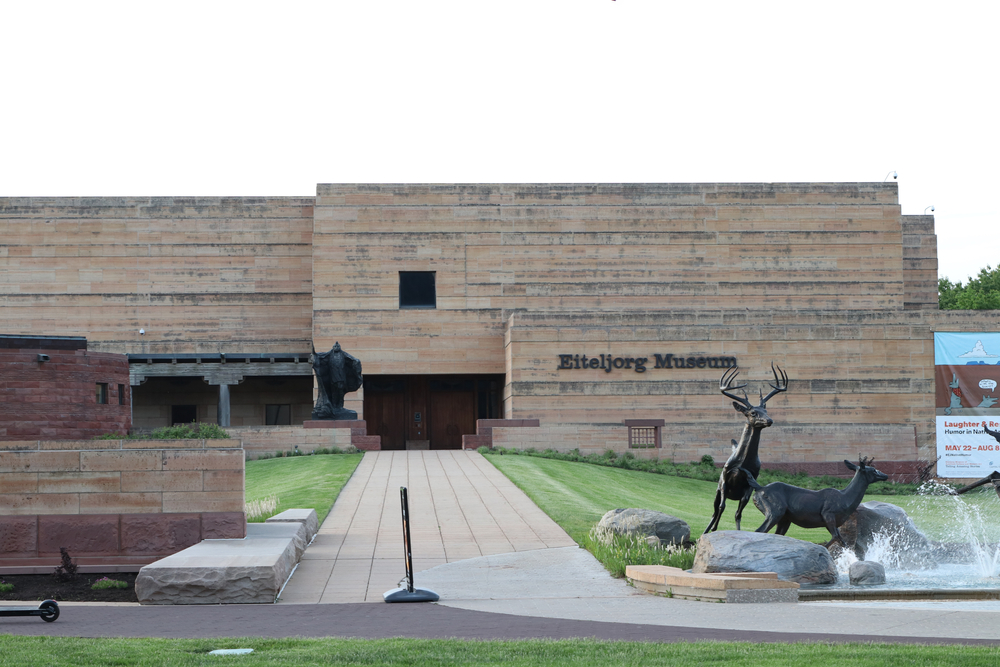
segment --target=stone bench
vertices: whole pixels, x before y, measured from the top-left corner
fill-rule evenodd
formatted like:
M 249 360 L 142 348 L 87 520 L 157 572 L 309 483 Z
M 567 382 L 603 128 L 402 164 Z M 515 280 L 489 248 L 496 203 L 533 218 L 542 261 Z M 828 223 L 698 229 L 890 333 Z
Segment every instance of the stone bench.
M 206 540 L 142 568 L 136 580 L 136 593 L 141 604 L 224 604 L 273 603 L 301 557 L 312 535 L 308 531 L 309 517 L 296 515 L 298 518 L 247 524 L 247 538 L 240 540 Z M 290 510 L 286 512 L 311 512 L 313 521 L 316 513 L 312 510 Z
M 654 565 L 628 565 L 626 569 L 626 577 L 637 588 L 651 593 L 702 601 L 739 603 L 782 602 L 798 602 L 799 583 L 778 580 L 774 572 L 748 573 L 712 573 L 696 574 L 674 567 Z
M 290 509 L 282 512 L 265 520 L 265 523 L 300 523 L 304 525 L 306 530 L 306 543 L 310 543 L 317 533 L 319 528 L 318 517 L 315 509 Z

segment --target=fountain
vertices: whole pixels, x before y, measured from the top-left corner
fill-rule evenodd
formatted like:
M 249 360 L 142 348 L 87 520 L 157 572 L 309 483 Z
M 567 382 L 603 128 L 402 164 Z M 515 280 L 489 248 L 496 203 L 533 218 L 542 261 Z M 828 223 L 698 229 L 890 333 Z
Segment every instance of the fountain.
M 911 545 L 900 544 L 894 535 L 887 532 L 875 532 L 865 547 L 864 560 L 879 562 L 885 567 L 886 584 L 870 587 L 850 586 L 847 574 L 850 564 L 860 559 L 849 549 L 840 550 L 835 559 L 838 575 L 837 582 L 829 585 L 804 587 L 800 599 L 944 599 L 951 598 L 974 599 L 1000 599 L 1000 525 L 991 518 L 1000 514 L 1000 500 L 990 485 L 967 495 L 956 495 L 951 488 L 937 482 L 928 482 L 921 487 L 918 496 L 895 498 L 896 502 L 902 505 L 918 530 L 927 538 L 927 547 L 916 554 Z

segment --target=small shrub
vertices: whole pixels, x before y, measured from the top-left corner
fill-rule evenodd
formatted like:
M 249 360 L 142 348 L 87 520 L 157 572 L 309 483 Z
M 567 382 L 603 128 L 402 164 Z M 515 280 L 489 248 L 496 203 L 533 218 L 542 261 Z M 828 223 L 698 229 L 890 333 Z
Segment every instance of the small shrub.
M 628 565 L 662 565 L 688 569 L 692 567 L 695 555 L 695 548 L 671 545 L 663 546 L 651 546 L 642 535 L 623 535 L 604 529 L 599 529 L 595 526 L 584 539 L 582 545 L 598 559 L 615 578 L 625 577 L 625 570 Z
M 73 581 L 77 574 L 77 565 L 72 561 L 71 557 L 66 548 L 62 547 L 60 548 L 61 564 L 56 567 L 53 574 L 58 581 L 63 582 Z
M 0 580 L 0 593 L 5 593 L 12 592 L 15 588 L 13 584 Z
M 490 451 L 488 447 L 484 446 L 481 446 L 477 448 L 477 452 L 481 454 L 485 454 L 489 452 Z
M 701 457 L 700 462 L 701 465 L 714 467 L 715 463 L 714 458 L 710 455 L 706 454 Z
M 272 516 L 276 513 L 278 502 L 277 495 L 273 495 L 260 499 L 250 500 L 245 502 L 245 513 L 248 521 L 252 521 L 263 520 Z
M 344 449 L 342 453 L 349 454 L 355 454 L 359 452 L 359 450 L 355 447 L 352 445 L 350 445 Z
M 105 577 L 98 580 L 91 585 L 92 590 L 123 589 L 129 587 L 126 581 L 115 580 Z
M 108 439 L 112 440 L 119 439 L 137 440 L 160 439 L 227 439 L 231 437 L 223 428 L 216 424 L 206 423 L 193 423 L 191 424 L 177 425 L 157 428 L 150 432 L 145 432 L 122 435 L 111 433 L 93 437 L 98 440 Z

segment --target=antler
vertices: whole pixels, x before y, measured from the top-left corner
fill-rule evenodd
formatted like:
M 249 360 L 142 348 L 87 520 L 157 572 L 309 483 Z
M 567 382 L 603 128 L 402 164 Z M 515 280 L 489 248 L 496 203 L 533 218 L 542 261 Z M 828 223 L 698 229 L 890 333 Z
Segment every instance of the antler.
M 734 386 L 731 384 L 739 374 L 738 366 L 733 366 L 725 371 L 724 375 L 721 379 L 719 388 L 722 394 L 742 404 L 747 407 L 752 407 L 744 390 L 742 398 L 732 393 L 729 393 L 729 390 L 733 390 L 742 389 L 747 386 L 746 383 Z
M 761 397 L 760 406 L 764 406 L 769 399 L 775 395 L 782 392 L 787 391 L 788 385 L 788 378 L 786 373 L 778 366 L 776 371 L 773 361 L 771 366 L 775 379 L 775 384 L 768 384 L 773 390 L 765 397 Z
M 859 459 L 860 467 L 867 467 L 865 466 L 873 467 L 874 457 L 870 458 L 864 457 L 859 453 Z

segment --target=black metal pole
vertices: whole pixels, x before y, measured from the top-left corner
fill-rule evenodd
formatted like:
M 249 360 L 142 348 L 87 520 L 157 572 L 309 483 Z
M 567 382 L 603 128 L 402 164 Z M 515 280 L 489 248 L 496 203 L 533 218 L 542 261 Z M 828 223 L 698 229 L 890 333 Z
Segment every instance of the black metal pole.
M 404 553 L 406 587 L 394 589 L 385 593 L 383 597 L 386 602 L 431 602 L 439 600 L 439 595 L 432 590 L 415 588 L 412 555 L 407 487 L 400 487 Z
M 413 576 L 412 553 L 409 522 L 408 500 L 406 487 L 400 487 L 404 548 L 407 588 L 408 592 L 412 593 L 414 591 Z

